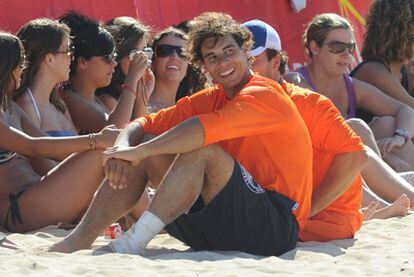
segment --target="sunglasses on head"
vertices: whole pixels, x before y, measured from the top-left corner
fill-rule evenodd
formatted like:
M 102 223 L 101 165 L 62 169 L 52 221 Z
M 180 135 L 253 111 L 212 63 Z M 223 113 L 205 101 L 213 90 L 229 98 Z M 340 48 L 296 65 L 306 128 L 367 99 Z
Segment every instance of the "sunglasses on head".
M 336 40 L 333 41 L 323 42 L 323 44 L 328 45 L 328 49 L 330 53 L 337 54 L 343 53 L 343 52 L 347 50 L 349 54 L 353 54 L 356 48 L 356 43 L 347 43 L 339 41 L 334 41 Z
M 162 44 L 164 45 L 160 45 L 156 46 L 155 51 L 155 57 L 168 57 L 172 55 L 173 55 L 174 51 L 180 58 L 185 58 L 185 56 L 183 52 L 183 48 L 181 46 L 177 46 L 166 44 Z
M 110 64 L 115 61 L 118 55 L 116 52 L 112 52 L 111 54 L 103 55 L 102 56 L 102 57 L 106 63 Z

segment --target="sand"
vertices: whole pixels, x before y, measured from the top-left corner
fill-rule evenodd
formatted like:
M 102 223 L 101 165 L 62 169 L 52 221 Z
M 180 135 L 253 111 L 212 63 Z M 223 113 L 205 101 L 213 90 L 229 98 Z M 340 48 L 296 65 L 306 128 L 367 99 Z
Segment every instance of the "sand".
M 208 251 L 194 252 L 182 243 L 166 234 L 158 235 L 150 244 L 145 256 L 116 254 L 92 255 L 92 250 L 82 250 L 72 254 L 36 252 L 39 246 L 48 246 L 64 237 L 68 232 L 51 226 L 29 234 L 8 234 L 0 245 L 0 276 L 30 275 L 55 276 L 86 275 L 91 276 L 103 275 L 108 276 L 156 276 L 160 275 L 179 276 L 196 276 L 200 275 L 223 276 L 258 276 L 274 274 L 285 275 L 331 276 L 336 275 L 358 276 L 363 275 L 386 275 L 390 276 L 403 275 L 414 275 L 414 215 L 412 214 L 404 218 L 395 218 L 384 220 L 373 220 L 366 223 L 354 239 L 340 240 L 322 243 L 315 242 L 299 243 L 296 249 L 287 253 L 280 257 L 261 257 L 239 252 L 212 252 Z M 103 245 L 108 242 L 101 235 L 93 245 L 93 249 Z

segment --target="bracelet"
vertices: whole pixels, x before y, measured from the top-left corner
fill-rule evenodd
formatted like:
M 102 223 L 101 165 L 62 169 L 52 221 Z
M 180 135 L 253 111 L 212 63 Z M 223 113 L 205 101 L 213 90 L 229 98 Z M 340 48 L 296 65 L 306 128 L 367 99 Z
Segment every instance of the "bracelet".
M 93 133 L 89 133 L 91 134 L 88 134 L 89 147 L 91 150 L 95 150 L 96 149 L 96 145 L 95 134 Z
M 393 136 L 399 136 L 403 138 L 404 138 L 404 144 L 407 143 L 408 140 L 410 140 L 410 136 L 407 130 L 402 128 L 398 128 L 394 130 Z
M 123 89 L 125 89 L 129 91 L 130 93 L 131 91 L 136 98 L 137 95 L 137 91 L 133 90 L 130 86 L 124 83 L 121 85 L 122 90 Z

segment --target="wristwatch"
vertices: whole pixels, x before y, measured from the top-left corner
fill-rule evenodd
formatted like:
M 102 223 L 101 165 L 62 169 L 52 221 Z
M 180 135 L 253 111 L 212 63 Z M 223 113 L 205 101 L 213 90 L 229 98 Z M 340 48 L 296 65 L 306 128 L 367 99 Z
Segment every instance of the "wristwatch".
M 404 143 L 408 143 L 406 142 L 411 139 L 411 138 L 407 130 L 402 128 L 398 128 L 394 130 L 393 136 L 399 136 L 404 138 Z

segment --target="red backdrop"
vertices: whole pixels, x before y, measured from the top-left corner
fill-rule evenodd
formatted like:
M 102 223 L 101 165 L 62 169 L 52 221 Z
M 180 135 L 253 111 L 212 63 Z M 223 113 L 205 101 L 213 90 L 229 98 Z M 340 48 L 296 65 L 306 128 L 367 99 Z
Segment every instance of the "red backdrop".
M 363 19 L 368 9 L 371 0 L 307 0 L 307 8 L 298 13 L 293 12 L 289 0 L 185 0 L 61 0 L 0 0 L 0 27 L 5 30 L 15 32 L 26 22 L 37 17 L 49 17 L 56 18 L 68 10 L 75 9 L 95 19 L 105 20 L 122 15 L 126 15 L 138 18 L 158 30 L 191 18 L 205 11 L 218 11 L 231 14 L 235 19 L 241 22 L 256 18 L 265 21 L 274 27 L 281 37 L 283 48 L 289 53 L 290 59 L 289 64 L 294 67 L 305 62 L 305 57 L 301 41 L 301 36 L 305 28 L 306 23 L 316 14 L 328 12 L 334 12 L 346 17 L 351 21 L 355 29 L 356 40 L 361 46 L 363 31 Z

